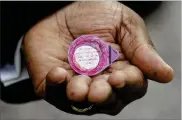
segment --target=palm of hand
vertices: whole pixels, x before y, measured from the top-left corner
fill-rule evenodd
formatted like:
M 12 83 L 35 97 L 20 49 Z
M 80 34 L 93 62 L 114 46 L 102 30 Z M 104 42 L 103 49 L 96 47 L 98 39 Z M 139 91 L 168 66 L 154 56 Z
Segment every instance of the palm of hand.
M 70 100 L 77 101 L 82 101 L 88 98 L 90 102 L 99 103 L 104 101 L 111 95 L 112 87 L 119 88 L 120 93 L 119 98 L 128 102 L 130 102 L 144 95 L 147 88 L 147 82 L 144 78 L 143 72 L 150 79 L 158 80 L 160 82 L 167 82 L 171 80 L 172 73 L 172 69 L 166 65 L 153 49 L 144 24 L 142 20 L 131 10 L 125 6 L 119 3 L 89 2 L 77 2 L 61 10 L 45 19 L 32 28 L 26 36 L 25 39 L 25 50 L 29 73 L 32 78 L 36 91 L 39 95 L 43 95 L 45 91 L 45 80 L 49 80 L 56 83 L 60 83 L 66 80 L 68 82 L 67 87 L 67 95 Z M 120 52 L 120 58 L 109 67 L 101 73 L 91 78 L 87 76 L 78 75 L 73 71 L 68 62 L 67 55 L 68 57 L 68 47 L 75 38 L 84 34 L 92 34 L 96 35 Z M 148 58 L 142 57 L 148 52 L 152 53 L 147 56 Z M 156 68 L 152 66 L 158 63 L 162 64 Z M 161 71 L 164 67 L 167 71 Z M 151 56 L 155 58 L 150 60 Z M 152 62 L 149 64 L 146 62 Z

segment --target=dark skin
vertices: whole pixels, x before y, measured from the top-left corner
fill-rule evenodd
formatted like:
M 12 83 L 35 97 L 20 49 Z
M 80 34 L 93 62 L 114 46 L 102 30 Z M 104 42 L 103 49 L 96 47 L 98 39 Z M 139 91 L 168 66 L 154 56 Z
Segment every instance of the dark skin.
M 91 103 L 97 103 L 100 113 L 113 114 L 118 114 L 122 109 L 125 106 L 131 102 L 144 96 L 147 90 L 147 78 L 160 83 L 169 83 L 173 78 L 173 69 L 157 54 L 151 41 L 145 24 L 141 17 L 129 8 L 122 4 L 117 2 L 76 2 L 72 4 L 37 23 L 26 35 L 24 41 L 24 49 L 29 73 L 33 81 L 36 93 L 41 97 L 45 97 L 46 80 L 50 81 L 53 83 L 60 84 L 66 81 L 66 93 L 69 100 L 79 102 L 86 100 Z M 98 75 L 92 77 L 76 74 L 69 65 L 67 57 L 68 47 L 74 39 L 85 34 L 91 34 L 96 35 L 116 49 L 120 52 L 120 58 Z M 115 103 L 115 107 L 111 108 L 106 108 L 104 103 L 111 104 Z M 120 106 L 117 109 L 116 106 Z

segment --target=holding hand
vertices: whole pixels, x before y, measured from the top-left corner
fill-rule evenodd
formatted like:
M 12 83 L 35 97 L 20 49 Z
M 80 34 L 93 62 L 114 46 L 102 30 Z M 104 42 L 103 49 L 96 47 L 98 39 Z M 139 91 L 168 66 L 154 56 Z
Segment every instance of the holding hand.
M 147 92 L 147 78 L 160 83 L 165 83 L 170 82 L 173 78 L 173 69 L 167 64 L 163 60 L 156 52 L 148 34 L 144 21 L 133 11 L 131 9 L 120 3 L 114 2 L 76 2 L 72 4 L 37 23 L 26 35 L 24 41 L 24 47 L 26 59 L 30 76 L 32 78 L 35 88 L 36 93 L 58 108 L 66 112 L 77 114 L 90 114 L 103 113 L 113 115 L 117 114 L 129 103 L 142 97 Z M 69 64 L 68 59 L 68 48 L 74 39 L 85 34 L 95 35 L 120 52 L 120 58 L 98 75 L 92 77 L 76 74 Z M 92 108 L 83 113 L 75 112 L 71 106 L 72 103 L 82 106 L 90 104 Z

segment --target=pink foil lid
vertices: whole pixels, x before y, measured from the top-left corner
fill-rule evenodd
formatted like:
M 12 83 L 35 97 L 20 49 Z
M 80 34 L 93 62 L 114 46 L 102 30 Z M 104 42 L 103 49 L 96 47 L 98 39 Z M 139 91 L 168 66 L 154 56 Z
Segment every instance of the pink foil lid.
M 119 52 L 117 51 L 105 42 L 98 37 L 93 35 L 83 35 L 75 39 L 69 47 L 68 54 L 68 60 L 73 70 L 79 74 L 91 76 L 95 75 L 101 72 L 105 69 L 117 59 L 119 58 Z

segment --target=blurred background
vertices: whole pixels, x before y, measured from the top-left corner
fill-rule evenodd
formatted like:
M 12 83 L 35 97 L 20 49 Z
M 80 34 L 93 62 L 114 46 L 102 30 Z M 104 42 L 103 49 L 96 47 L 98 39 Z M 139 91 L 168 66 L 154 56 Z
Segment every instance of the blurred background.
M 83 120 L 92 119 L 113 119 L 111 120 L 118 119 L 140 119 L 138 120 L 145 119 L 158 119 L 179 120 L 181 117 L 181 108 L 180 110 L 181 104 L 181 69 L 181 2 L 173 1 L 167 2 L 162 2 L 162 3 L 158 9 L 148 16 L 145 20 L 147 26 L 152 40 L 158 52 L 168 64 L 172 66 L 175 72 L 174 80 L 170 83 L 166 84 L 161 84 L 151 81 L 149 82 L 149 86 L 147 94 L 141 99 L 137 100 L 125 107 L 121 113 L 116 116 L 112 117 L 107 115 L 94 115 L 89 117 L 85 116 L 70 115 L 59 110 L 43 100 L 30 102 L 22 104 L 8 104 L 0 101 L 0 120 L 19 120 L 32 119 L 36 120 L 55 119 L 85 119 Z

